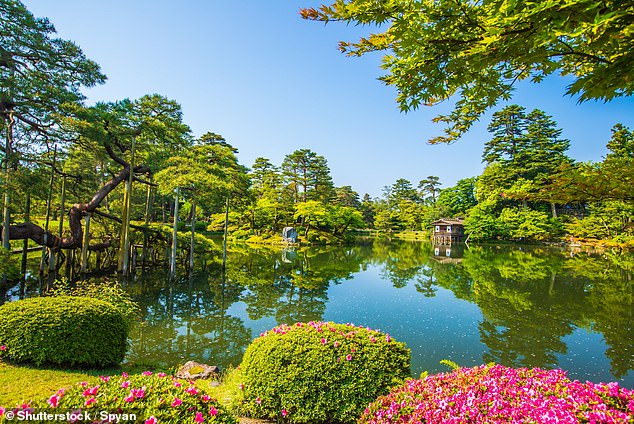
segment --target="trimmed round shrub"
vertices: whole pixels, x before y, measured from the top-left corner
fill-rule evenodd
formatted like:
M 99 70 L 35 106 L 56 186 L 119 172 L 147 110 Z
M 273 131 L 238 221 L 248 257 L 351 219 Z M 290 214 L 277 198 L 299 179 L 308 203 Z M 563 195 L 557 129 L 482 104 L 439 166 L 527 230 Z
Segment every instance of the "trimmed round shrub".
M 33 298 L 6 303 L 0 307 L 0 345 L 4 347 L 1 353 L 3 358 L 22 363 L 63 365 L 68 366 L 93 366 L 102 367 L 119 364 L 123 360 L 127 346 L 127 327 L 125 319 L 121 312 L 108 302 L 87 297 L 61 296 Z
M 255 339 L 246 350 L 241 367 L 243 375 L 243 397 L 241 406 L 246 413 L 254 417 L 283 420 L 297 423 L 354 422 L 366 406 L 379 395 L 388 393 L 390 388 L 403 382 L 410 374 L 410 352 L 403 343 L 392 340 L 389 335 L 373 330 L 348 324 L 312 322 L 278 326 Z
M 84 280 L 71 284 L 66 279 L 56 280 L 53 288 L 46 292 L 46 296 L 67 296 L 88 297 L 105 301 L 111 304 L 123 314 L 129 327 L 133 325 L 140 316 L 140 307 L 122 287 L 120 283 L 105 280 L 101 281 L 89 280 Z
M 82 417 L 81 422 L 97 423 L 110 422 L 129 422 L 155 424 L 170 423 L 237 423 L 236 419 L 223 408 L 216 400 L 201 392 L 195 387 L 193 382 L 182 382 L 163 373 L 153 374 L 149 371 L 138 375 L 128 375 L 101 377 L 99 383 L 94 385 L 82 382 L 69 389 L 61 389 L 51 396 L 19 408 L 30 408 L 37 412 L 45 409 L 50 413 L 65 413 L 69 412 Z M 126 416 L 122 414 L 134 414 L 136 417 Z
M 581 422 L 600 423 L 626 423 L 634 421 L 634 391 L 620 388 L 617 383 L 599 384 L 569 380 L 563 370 L 517 369 L 496 365 L 484 365 L 479 367 L 458 369 L 451 373 L 433 375 L 420 380 L 408 380 L 403 387 L 396 388 L 388 395 L 380 397 L 367 408 L 358 423 L 372 424 L 402 422 L 445 423 L 555 423 L 576 423 Z

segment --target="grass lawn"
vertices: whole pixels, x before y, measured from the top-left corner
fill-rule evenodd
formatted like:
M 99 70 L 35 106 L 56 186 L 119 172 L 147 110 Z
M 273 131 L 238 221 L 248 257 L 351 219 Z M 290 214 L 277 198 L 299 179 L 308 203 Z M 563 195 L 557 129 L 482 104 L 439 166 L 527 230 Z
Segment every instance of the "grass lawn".
M 49 396 L 61 388 L 71 386 L 78 382 L 84 381 L 93 382 L 97 380 L 99 375 L 119 374 L 121 369 L 99 370 L 69 370 L 8 364 L 0 360 L 0 406 L 11 407 L 37 399 Z

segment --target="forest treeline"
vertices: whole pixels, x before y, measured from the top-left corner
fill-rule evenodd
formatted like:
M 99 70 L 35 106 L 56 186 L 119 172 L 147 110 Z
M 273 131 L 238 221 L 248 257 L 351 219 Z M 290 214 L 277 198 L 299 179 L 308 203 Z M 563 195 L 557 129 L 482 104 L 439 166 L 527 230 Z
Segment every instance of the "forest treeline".
M 389 231 L 414 230 L 429 228 L 430 223 L 441 217 L 464 217 L 465 231 L 472 240 L 526 240 L 533 241 L 583 239 L 609 240 L 618 244 L 632 246 L 634 231 L 634 191 L 632 187 L 634 172 L 634 134 L 627 126 L 614 124 L 610 140 L 605 140 L 607 153 L 601 162 L 578 162 L 566 155 L 571 142 L 561 137 L 562 131 L 552 117 L 537 109 L 529 112 L 519 105 L 511 105 L 494 113 L 488 126 L 489 138 L 485 143 L 482 160 L 486 167 L 481 175 L 460 180 L 452 187 L 442 188 L 438 177 L 430 176 L 422 180 L 415 186 L 408 180 L 400 179 L 384 189 L 383 196 L 371 203 L 374 219 L 371 224 L 377 229 Z
M 0 51 L 0 117 L 3 204 L 2 239 L 4 251 L 36 245 L 48 246 L 52 259 L 55 252 L 83 247 L 90 250 L 113 249 L 127 253 L 140 236 L 145 244 L 167 239 L 156 223 L 168 223 L 178 214 L 195 229 L 221 230 L 226 220 L 234 238 L 264 239 L 278 237 L 283 226 L 300 227 L 300 237 L 309 242 L 341 241 L 350 229 L 370 228 L 389 232 L 426 229 L 433 220 L 442 217 L 464 216 L 466 229 L 472 240 L 499 239 L 548 240 L 572 237 L 607 239 L 632 244 L 634 136 L 629 128 L 616 124 L 607 143 L 608 153 L 600 163 L 577 163 L 566 155 L 570 141 L 561 138 L 561 132 L 553 118 L 538 110 L 529 112 L 514 104 L 494 113 L 483 157 L 486 167 L 482 175 L 458 181 L 455 186 L 443 188 L 437 176 L 428 176 L 415 183 L 400 178 L 386 188 L 380 197 L 360 196 L 349 186 L 334 186 L 326 158 L 307 148 L 290 152 L 279 165 L 262 156 L 248 167 L 238 162 L 237 149 L 220 135 L 210 131 L 196 138 L 183 120 L 181 105 L 156 93 L 130 99 L 86 105 L 82 89 L 106 82 L 106 75 L 72 42 L 55 38 L 55 29 L 46 18 L 35 18 L 19 1 L 0 1 L 2 45 Z

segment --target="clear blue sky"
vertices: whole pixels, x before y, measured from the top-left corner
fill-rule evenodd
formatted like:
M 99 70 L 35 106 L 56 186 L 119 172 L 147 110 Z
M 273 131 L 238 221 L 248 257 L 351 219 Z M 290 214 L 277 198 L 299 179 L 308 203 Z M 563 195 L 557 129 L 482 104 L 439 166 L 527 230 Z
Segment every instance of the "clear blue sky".
M 428 175 L 438 175 L 445 188 L 460 179 L 481 174 L 481 155 L 490 113 L 460 141 L 451 145 L 427 145 L 427 139 L 442 132 L 442 126 L 431 123 L 433 116 L 448 110 L 449 105 L 423 109 L 405 114 L 400 113 L 395 101 L 395 90 L 375 79 L 382 74 L 379 55 L 348 59 L 337 50 L 339 40 L 354 40 L 367 32 L 364 28 L 335 23 L 326 25 L 302 20 L 297 13 L 301 7 L 318 6 L 320 2 L 305 0 L 187 0 L 179 2 L 160 0 L 24 0 L 24 4 L 37 16 L 50 18 L 60 37 L 76 42 L 88 57 L 99 63 L 109 79 L 105 84 L 87 91 L 89 102 L 111 101 L 157 93 L 178 101 L 183 107 L 185 121 L 197 136 L 209 131 L 220 133 L 238 149 L 240 162 L 249 167 L 257 156 L 264 156 L 279 166 L 286 155 L 300 148 L 309 148 L 327 158 L 336 185 L 350 185 L 361 194 L 380 195 L 382 187 L 404 177 L 416 184 Z M 553 116 L 572 143 L 569 155 L 579 161 L 601 160 L 613 125 L 618 121 L 634 129 L 634 98 L 619 99 L 606 104 L 598 102 L 578 105 L 576 99 L 563 96 L 566 82 L 557 76 L 540 85 L 520 85 L 512 101 L 529 109 L 538 108 Z

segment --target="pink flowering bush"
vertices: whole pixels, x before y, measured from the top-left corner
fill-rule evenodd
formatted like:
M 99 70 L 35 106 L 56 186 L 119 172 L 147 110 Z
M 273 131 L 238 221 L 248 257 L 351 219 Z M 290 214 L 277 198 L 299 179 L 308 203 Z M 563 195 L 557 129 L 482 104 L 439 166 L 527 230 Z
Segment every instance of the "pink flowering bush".
M 358 423 L 376 424 L 383 423 L 559 423 L 634 423 L 634 391 L 620 388 L 617 383 L 599 384 L 588 382 L 570 381 L 563 370 L 515 369 L 497 365 L 457 369 L 453 373 L 433 375 L 421 380 L 409 380 L 403 386 L 393 389 L 390 394 L 380 397 L 367 408 Z
M 162 373 L 156 374 L 147 372 L 140 375 L 128 375 L 124 373 L 120 376 L 101 377 L 97 384 L 80 383 L 69 389 L 61 389 L 46 398 L 28 405 L 22 405 L 16 409 L 32 408 L 35 412 L 45 409 L 50 413 L 72 411 L 76 413 L 86 412 L 97 422 L 101 423 L 100 416 L 101 410 L 114 414 L 137 414 L 137 422 L 158 424 L 180 422 L 201 423 L 237 423 L 237 420 L 222 407 L 217 401 L 202 393 L 191 383 L 178 381 Z M 0 410 L 0 423 L 5 422 L 2 415 L 7 411 Z
M 238 409 L 251 416 L 298 423 L 354 422 L 368 403 L 380 395 L 388 393 L 390 388 L 401 383 L 409 376 L 410 352 L 403 343 L 392 340 L 390 336 L 371 329 L 351 325 L 320 322 L 309 322 L 278 326 L 255 339 L 245 352 L 241 366 L 243 377 L 241 387 L 243 395 Z

